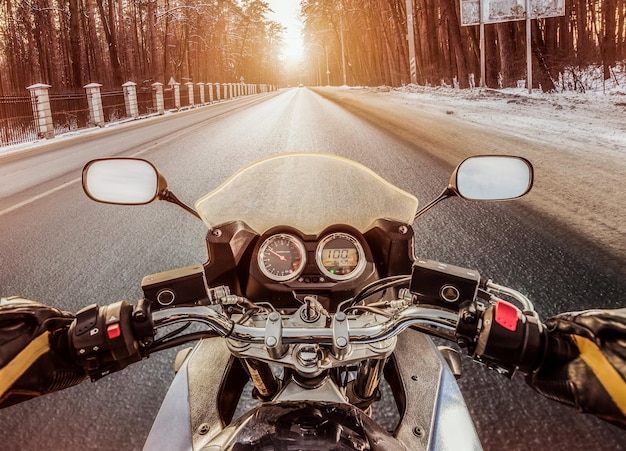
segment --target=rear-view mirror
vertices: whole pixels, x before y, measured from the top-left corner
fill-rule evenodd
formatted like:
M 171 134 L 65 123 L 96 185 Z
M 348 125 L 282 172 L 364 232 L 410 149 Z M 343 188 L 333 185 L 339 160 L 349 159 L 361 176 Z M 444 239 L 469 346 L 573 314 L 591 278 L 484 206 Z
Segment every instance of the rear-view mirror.
M 130 158 L 109 158 L 90 161 L 83 169 L 82 180 L 83 188 L 88 197 L 99 202 L 126 205 L 140 205 L 149 203 L 155 200 L 166 187 L 165 180 L 151 163 L 145 160 Z
M 530 191 L 533 181 L 533 167 L 529 161 L 521 157 L 489 155 L 471 157 L 465 160 L 457 167 L 452 176 L 450 183 L 452 189 L 463 198 L 471 200 L 505 200 L 521 197 Z

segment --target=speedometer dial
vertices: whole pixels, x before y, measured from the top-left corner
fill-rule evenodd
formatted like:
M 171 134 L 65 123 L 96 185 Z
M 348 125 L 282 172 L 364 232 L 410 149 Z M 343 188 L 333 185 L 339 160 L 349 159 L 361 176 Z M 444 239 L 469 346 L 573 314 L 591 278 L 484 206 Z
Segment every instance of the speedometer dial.
M 306 252 L 303 243 L 297 238 L 292 235 L 286 234 L 278 234 L 268 237 L 262 244 L 259 250 L 258 257 L 258 264 L 262 273 L 271 280 L 282 282 L 289 281 L 299 276 L 304 268 L 306 261 Z
M 366 265 L 365 253 L 361 244 L 355 237 L 346 233 L 334 233 L 327 236 L 319 243 L 316 254 L 316 261 L 319 268 L 325 275 L 334 280 L 348 280 L 359 276 L 363 271 Z

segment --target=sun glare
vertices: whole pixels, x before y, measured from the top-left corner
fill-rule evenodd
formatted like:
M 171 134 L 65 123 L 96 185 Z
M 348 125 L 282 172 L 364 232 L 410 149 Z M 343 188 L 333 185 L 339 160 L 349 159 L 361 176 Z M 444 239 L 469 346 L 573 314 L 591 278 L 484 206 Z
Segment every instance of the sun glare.
M 292 63 L 296 63 L 300 62 L 303 58 L 304 54 L 304 47 L 303 42 L 300 36 L 289 35 L 285 37 L 285 45 L 283 51 L 283 55 L 286 61 Z
M 284 45 L 282 53 L 285 62 L 292 64 L 300 63 L 304 56 L 304 47 L 302 35 L 302 24 L 300 20 L 300 9 L 298 0 L 267 0 L 273 12 L 272 18 L 280 23 L 286 28 L 283 35 Z

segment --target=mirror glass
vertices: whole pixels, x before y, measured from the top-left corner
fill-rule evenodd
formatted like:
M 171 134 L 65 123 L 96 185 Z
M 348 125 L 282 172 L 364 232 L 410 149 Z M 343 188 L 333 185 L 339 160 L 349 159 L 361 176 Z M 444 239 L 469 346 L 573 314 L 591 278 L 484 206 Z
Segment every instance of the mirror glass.
M 455 189 L 464 198 L 474 200 L 501 200 L 517 198 L 527 193 L 532 186 L 533 172 L 531 164 L 523 158 L 507 156 L 475 156 L 467 159 L 460 164 L 456 172 Z
M 86 165 L 83 171 L 83 188 L 87 195 L 94 200 L 101 202 L 128 205 L 136 205 L 149 203 L 155 199 L 158 193 L 158 173 L 154 166 L 145 160 L 126 158 L 118 158 L 114 159 L 105 159 L 92 161 Z

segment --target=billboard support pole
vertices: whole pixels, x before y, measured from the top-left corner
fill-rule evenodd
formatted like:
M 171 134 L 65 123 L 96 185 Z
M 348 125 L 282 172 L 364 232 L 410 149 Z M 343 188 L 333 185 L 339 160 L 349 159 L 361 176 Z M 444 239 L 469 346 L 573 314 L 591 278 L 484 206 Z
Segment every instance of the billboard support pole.
M 532 74 L 532 64 L 531 31 L 531 4 L 530 0 L 526 0 L 526 48 L 527 52 L 526 56 L 527 60 L 527 81 L 528 93 L 532 95 L 532 85 L 533 81 Z
M 406 0 L 407 29 L 407 36 L 409 51 L 410 78 L 412 84 L 417 84 L 417 72 L 416 51 L 415 36 L 413 18 L 413 9 L 412 0 Z
M 483 8 L 484 6 L 483 1 L 485 0 L 479 0 L 479 20 L 480 42 L 480 70 L 481 74 L 480 79 L 480 87 L 482 88 L 486 87 L 486 70 L 485 41 L 485 24 L 483 18 Z

